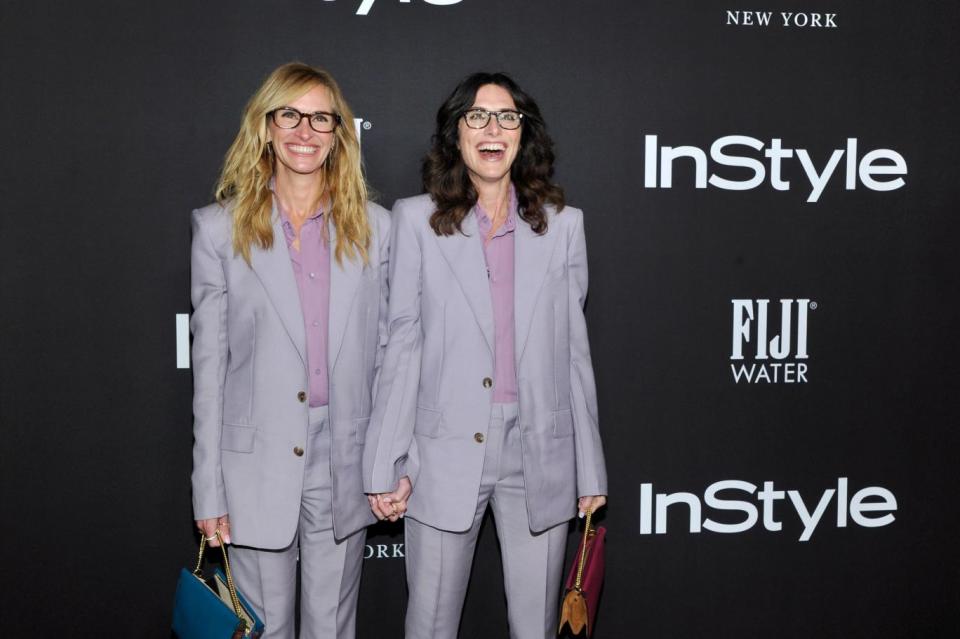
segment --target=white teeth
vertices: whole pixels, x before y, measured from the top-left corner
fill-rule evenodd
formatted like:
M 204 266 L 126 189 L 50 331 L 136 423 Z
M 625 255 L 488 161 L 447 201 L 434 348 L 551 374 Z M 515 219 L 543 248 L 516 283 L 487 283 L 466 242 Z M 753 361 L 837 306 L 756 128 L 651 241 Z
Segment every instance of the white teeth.
M 291 150 L 297 153 L 301 153 L 312 154 L 317 152 L 317 147 L 309 146 L 292 145 L 288 145 Z
M 497 143 L 488 143 L 486 144 L 482 144 L 479 146 L 479 150 L 484 151 L 501 151 L 505 150 L 505 145 Z

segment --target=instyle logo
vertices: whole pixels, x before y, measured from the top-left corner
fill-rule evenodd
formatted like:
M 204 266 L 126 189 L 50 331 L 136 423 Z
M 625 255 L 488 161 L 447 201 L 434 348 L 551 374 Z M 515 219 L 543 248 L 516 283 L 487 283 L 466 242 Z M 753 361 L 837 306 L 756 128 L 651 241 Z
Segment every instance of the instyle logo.
M 696 146 L 660 146 L 657 135 L 645 135 L 644 186 L 650 189 L 669 189 L 673 187 L 674 164 L 679 160 L 693 163 L 695 188 L 704 189 L 710 186 L 724 190 L 742 191 L 758 188 L 767 181 L 776 191 L 790 191 L 794 185 L 788 180 L 783 180 L 783 164 L 796 158 L 807 180 L 802 190 L 808 191 L 806 202 L 818 202 L 825 188 L 834 176 L 843 180 L 846 190 L 855 190 L 859 184 L 873 191 L 891 191 L 903 187 L 905 182 L 902 176 L 907 174 L 907 165 L 903 155 L 891 149 L 873 149 L 859 157 L 857 138 L 847 138 L 845 147 L 833 150 L 827 159 L 814 159 L 806 149 L 784 147 L 781 138 L 773 138 L 768 145 L 756 138 L 743 135 L 728 135 L 717 139 L 709 146 L 709 158 L 718 167 L 734 167 L 742 177 L 744 169 L 752 174 L 747 179 L 733 179 L 730 173 L 710 166 L 707 152 Z M 843 159 L 842 179 L 837 171 Z
M 877 486 L 864 487 L 850 496 L 849 478 L 839 477 L 835 488 L 828 488 L 817 498 L 805 498 L 796 490 L 776 490 L 773 481 L 764 481 L 761 491 L 756 484 L 740 480 L 724 480 L 710 484 L 704 492 L 702 501 L 697 495 L 688 492 L 658 493 L 654 496 L 652 483 L 642 483 L 640 493 L 640 535 L 668 534 L 668 508 L 678 508 L 688 516 L 688 533 L 699 533 L 705 530 L 716 533 L 733 534 L 746 532 L 762 521 L 763 529 L 772 532 L 781 532 L 783 527 L 782 510 L 788 510 L 788 516 L 797 518 L 803 527 L 798 541 L 803 542 L 810 540 L 832 502 L 835 507 L 835 524 L 837 528 L 847 528 L 850 519 L 858 526 L 872 528 L 887 526 L 896 521 L 892 512 L 897 510 L 897 500 L 890 490 Z M 708 516 L 704 518 L 704 507 L 719 513 L 739 513 L 732 522 L 721 523 Z M 778 503 L 788 498 L 793 509 L 778 508 Z M 760 505 L 745 499 L 752 496 Z
M 790 28 L 837 28 L 837 13 L 805 12 L 779 12 L 775 19 L 773 11 L 731 10 L 726 10 L 726 26 L 766 27 L 772 25 Z
M 809 311 L 817 309 L 817 303 L 806 299 L 779 299 L 780 314 L 779 333 L 775 335 L 770 329 L 770 299 L 733 299 L 731 361 L 730 367 L 735 383 L 806 383 L 808 379 L 808 337 Z
M 377 0 L 362 0 L 356 12 L 356 15 L 368 15 Z M 438 6 L 446 6 L 460 3 L 463 0 L 421 0 L 427 4 Z M 397 0 L 402 4 L 410 4 L 412 0 Z M 330 2 L 334 0 L 326 0 Z

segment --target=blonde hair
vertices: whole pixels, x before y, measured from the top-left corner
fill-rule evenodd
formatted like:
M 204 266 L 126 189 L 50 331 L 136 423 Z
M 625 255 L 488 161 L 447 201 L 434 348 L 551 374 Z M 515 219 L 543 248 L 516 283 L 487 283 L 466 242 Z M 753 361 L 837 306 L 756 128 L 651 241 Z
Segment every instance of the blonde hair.
M 324 86 L 329 92 L 334 111 L 342 118 L 334 133 L 334 143 L 324 164 L 323 173 L 333 203 L 329 213 L 336 230 L 335 258 L 339 264 L 345 254 L 350 260 L 359 256 L 364 264 L 369 262 L 368 249 L 372 236 L 366 213 L 368 193 L 361 166 L 359 141 L 355 132 L 353 115 L 333 77 L 325 71 L 294 61 L 276 68 L 251 97 L 243 112 L 240 130 L 227 153 L 215 193 L 218 202 L 233 211 L 233 249 L 249 264 L 252 244 L 264 249 L 272 248 L 274 239 L 271 221 L 272 203 L 269 185 L 274 173 L 274 155 L 267 142 L 267 114 L 274 109 L 288 105 L 316 86 Z

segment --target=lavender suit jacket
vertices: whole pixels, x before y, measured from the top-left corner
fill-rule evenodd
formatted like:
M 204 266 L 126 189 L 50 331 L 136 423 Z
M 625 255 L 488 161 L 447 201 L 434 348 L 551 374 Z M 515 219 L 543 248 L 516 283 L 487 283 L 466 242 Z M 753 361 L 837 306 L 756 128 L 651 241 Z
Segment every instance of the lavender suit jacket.
M 364 488 L 368 492 L 391 492 L 404 473 L 414 482 L 407 515 L 421 522 L 447 531 L 464 531 L 472 524 L 478 496 L 493 394 L 488 380 L 494 373 L 494 323 L 488 280 L 475 215 L 463 218 L 463 233 L 438 237 L 427 223 L 435 207 L 427 195 L 398 200 L 393 209 L 390 271 L 389 336 L 367 437 L 363 463 Z M 518 220 L 515 238 L 515 341 L 523 467 L 530 530 L 541 531 L 575 516 L 577 496 L 607 494 L 605 465 L 598 428 L 596 392 L 583 309 L 587 288 L 587 261 L 582 211 L 568 206 L 559 213 L 548 207 L 548 232 L 537 236 L 525 222 Z
M 218 204 L 194 211 L 191 271 L 194 390 L 193 508 L 196 520 L 230 514 L 232 543 L 260 548 L 284 548 L 293 541 L 299 519 L 305 457 L 294 452 L 305 445 L 308 427 L 308 376 L 303 319 L 298 290 L 276 205 L 273 212 L 274 243 L 268 251 L 252 246 L 250 266 L 232 250 L 232 215 Z M 333 516 L 335 537 L 343 538 L 374 521 L 361 486 L 362 449 L 371 412 L 374 380 L 386 340 L 387 265 L 389 254 L 389 214 L 372 202 L 366 209 L 373 234 L 368 265 L 346 258 L 338 265 L 331 252 L 330 304 L 328 354 Z M 330 223 L 331 245 L 336 245 L 335 229 Z

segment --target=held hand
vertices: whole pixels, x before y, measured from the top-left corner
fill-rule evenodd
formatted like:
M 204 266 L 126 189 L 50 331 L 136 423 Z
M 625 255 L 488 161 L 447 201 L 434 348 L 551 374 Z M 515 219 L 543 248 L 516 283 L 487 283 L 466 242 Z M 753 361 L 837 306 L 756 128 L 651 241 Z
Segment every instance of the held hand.
M 381 508 L 380 498 L 380 494 L 367 494 L 367 498 L 372 512 L 378 520 L 383 521 L 387 519 L 387 516 Z
M 400 478 L 396 489 L 392 493 L 380 494 L 380 498 L 383 510 L 390 510 L 391 514 L 388 515 L 388 519 L 393 522 L 400 518 L 402 518 L 407 508 L 407 501 L 412 491 L 412 485 L 408 477 L 405 476 Z
M 196 520 L 196 527 L 206 539 L 209 546 L 216 547 L 220 545 L 215 533 L 218 528 L 225 543 L 231 543 L 229 516 L 225 514 L 220 517 L 200 520 Z
M 404 476 L 399 481 L 395 491 L 388 493 L 370 494 L 366 495 L 372 511 L 378 519 L 394 522 L 401 518 L 406 511 L 407 501 L 412 491 L 412 486 L 408 477 Z
M 578 517 L 583 518 L 587 512 L 595 513 L 598 510 L 606 505 L 607 499 L 605 495 L 596 495 L 594 496 L 583 496 L 579 498 L 578 503 L 579 512 Z

